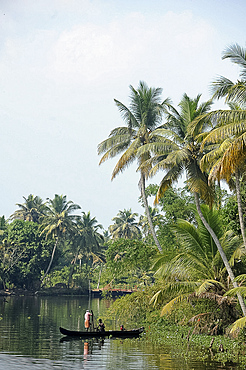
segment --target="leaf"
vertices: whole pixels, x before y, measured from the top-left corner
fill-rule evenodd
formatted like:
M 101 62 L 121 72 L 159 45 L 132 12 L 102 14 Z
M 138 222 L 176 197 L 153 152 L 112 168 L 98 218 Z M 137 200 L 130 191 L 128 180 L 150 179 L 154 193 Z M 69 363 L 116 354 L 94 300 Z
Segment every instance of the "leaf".
M 245 327 L 246 323 L 246 316 L 244 317 L 239 319 L 234 322 L 231 329 L 230 333 L 232 333 L 239 329 L 241 329 Z
M 162 308 L 161 315 L 159 316 L 163 316 L 169 313 L 173 310 L 174 305 L 177 303 L 179 303 L 185 299 L 187 299 L 187 295 L 181 295 L 177 297 L 176 297 L 168 303 Z

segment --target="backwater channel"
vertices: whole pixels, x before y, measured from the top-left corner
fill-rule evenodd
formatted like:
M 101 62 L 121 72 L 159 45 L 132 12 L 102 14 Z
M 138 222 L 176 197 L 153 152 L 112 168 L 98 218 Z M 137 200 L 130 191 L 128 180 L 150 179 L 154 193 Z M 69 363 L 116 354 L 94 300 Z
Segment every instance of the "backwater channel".
M 188 369 L 193 370 L 242 369 L 235 365 L 223 365 L 209 361 L 205 363 L 196 358 L 188 358 L 181 354 L 177 355 L 168 343 L 163 347 L 159 348 L 144 341 L 136 339 L 118 339 L 106 338 L 102 340 L 91 339 L 87 340 L 81 339 L 65 341 L 59 330 L 60 326 L 73 330 L 84 330 L 84 314 L 89 304 L 94 313 L 94 317 L 98 319 L 105 311 L 111 302 L 94 298 L 89 303 L 87 297 L 72 297 L 66 296 L 46 297 L 13 296 L 5 298 L 0 297 L 0 370 L 20 369 L 24 370 L 39 369 L 45 370 L 52 369 L 82 369 L 95 370 L 99 369 L 118 370 L 156 370 L 177 370 Z M 115 329 L 112 324 L 107 324 L 107 329 Z

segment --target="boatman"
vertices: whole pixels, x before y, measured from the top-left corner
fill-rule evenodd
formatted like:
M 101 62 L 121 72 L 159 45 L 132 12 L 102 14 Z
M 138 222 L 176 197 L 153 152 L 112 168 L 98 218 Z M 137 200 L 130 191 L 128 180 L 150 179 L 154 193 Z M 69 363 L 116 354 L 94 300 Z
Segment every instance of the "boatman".
M 85 317 L 84 315 L 85 323 L 85 328 L 87 332 L 90 327 L 90 316 L 92 316 L 92 312 L 91 314 L 89 310 L 86 310 Z
M 97 330 L 100 332 L 105 332 L 105 326 L 103 322 L 102 323 L 102 319 L 99 319 L 99 324 L 98 322 Z

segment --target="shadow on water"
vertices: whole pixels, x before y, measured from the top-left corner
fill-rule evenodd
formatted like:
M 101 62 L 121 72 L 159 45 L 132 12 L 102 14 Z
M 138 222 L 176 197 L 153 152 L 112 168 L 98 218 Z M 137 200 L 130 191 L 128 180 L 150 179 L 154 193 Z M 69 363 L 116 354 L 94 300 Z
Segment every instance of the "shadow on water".
M 132 370 L 136 369 L 149 370 L 162 370 L 191 369 L 196 370 L 241 369 L 230 364 L 223 365 L 216 363 L 211 359 L 206 362 L 191 358 L 187 358 L 182 354 L 167 345 L 161 349 L 151 345 L 145 341 L 136 339 L 113 339 L 107 338 L 103 339 L 95 338 L 87 340 L 79 338 L 64 339 L 59 330 L 60 326 L 75 330 L 84 330 L 84 314 L 88 306 L 88 297 L 76 297 L 65 296 L 61 297 L 9 297 L 5 300 L 0 298 L 0 370 L 24 369 L 83 369 Z M 94 313 L 95 320 L 101 316 L 109 303 L 103 300 L 93 298 L 90 303 Z

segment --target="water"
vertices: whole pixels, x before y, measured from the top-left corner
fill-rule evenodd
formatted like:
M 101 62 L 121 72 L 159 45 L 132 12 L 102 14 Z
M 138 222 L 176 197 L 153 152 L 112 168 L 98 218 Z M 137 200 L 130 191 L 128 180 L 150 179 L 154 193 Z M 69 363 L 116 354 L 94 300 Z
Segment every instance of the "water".
M 67 340 L 59 333 L 59 326 L 76 330 L 83 330 L 84 313 L 88 306 L 87 297 L 62 297 L 8 297 L 6 303 L 0 296 L 0 369 L 9 370 L 15 369 L 28 370 L 35 369 L 76 369 L 95 370 L 99 369 L 116 370 L 136 370 L 178 370 L 187 369 L 196 370 L 239 369 L 239 367 L 230 365 L 222 365 L 211 362 L 204 363 L 195 359 L 186 360 L 182 355 L 173 354 L 172 348 L 167 344 L 165 348 L 157 349 L 142 341 L 130 339 L 91 339 L 87 341 L 79 339 L 73 340 Z M 108 302 L 97 299 L 92 299 L 91 304 L 95 317 L 99 318 L 105 310 Z

